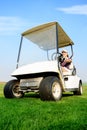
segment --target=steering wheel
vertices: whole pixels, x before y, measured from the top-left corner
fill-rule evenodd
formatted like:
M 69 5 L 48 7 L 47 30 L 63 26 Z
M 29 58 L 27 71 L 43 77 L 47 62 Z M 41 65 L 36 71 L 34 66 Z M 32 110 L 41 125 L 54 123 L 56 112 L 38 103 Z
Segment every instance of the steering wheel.
M 58 53 L 54 52 L 51 57 L 52 60 L 56 60 L 58 57 L 59 62 L 63 62 L 64 60 L 63 55 L 60 53 L 56 54 Z
M 58 57 L 59 61 L 60 61 L 62 57 L 63 57 L 61 53 L 58 53 L 58 55 L 55 51 L 51 56 L 52 61 L 53 60 L 56 60 Z
M 53 60 L 56 60 L 57 58 L 57 53 L 55 51 L 51 56 L 52 61 Z

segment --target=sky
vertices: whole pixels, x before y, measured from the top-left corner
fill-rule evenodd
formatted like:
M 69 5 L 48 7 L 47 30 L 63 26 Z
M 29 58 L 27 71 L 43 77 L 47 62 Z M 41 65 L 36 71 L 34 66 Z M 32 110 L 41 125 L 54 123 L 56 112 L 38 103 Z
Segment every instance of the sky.
M 74 52 L 74 62 L 77 69 L 77 74 L 82 78 L 83 82 L 87 82 L 87 0 L 0 0 L 0 62 L 1 60 L 0 67 L 0 81 L 7 81 L 11 79 L 11 73 L 15 70 L 19 46 L 21 35 L 21 33 L 28 29 L 44 23 L 46 23 L 56 21 L 60 24 L 66 33 L 67 33 L 74 43 L 74 48 L 73 46 Z

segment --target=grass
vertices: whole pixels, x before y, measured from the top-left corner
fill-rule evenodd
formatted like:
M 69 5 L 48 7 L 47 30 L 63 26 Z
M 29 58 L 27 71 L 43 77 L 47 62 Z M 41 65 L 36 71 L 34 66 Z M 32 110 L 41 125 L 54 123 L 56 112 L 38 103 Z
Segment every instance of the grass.
M 3 89 L 4 83 L 0 84 L 0 130 L 87 130 L 87 85 L 85 84 L 84 83 L 83 90 L 83 95 L 81 96 L 76 96 L 71 93 L 65 94 L 64 93 L 62 98 L 59 102 L 47 101 L 41 101 L 38 95 L 32 94 L 26 94 L 24 98 L 18 99 L 8 99 L 4 98 L 3 91 Z

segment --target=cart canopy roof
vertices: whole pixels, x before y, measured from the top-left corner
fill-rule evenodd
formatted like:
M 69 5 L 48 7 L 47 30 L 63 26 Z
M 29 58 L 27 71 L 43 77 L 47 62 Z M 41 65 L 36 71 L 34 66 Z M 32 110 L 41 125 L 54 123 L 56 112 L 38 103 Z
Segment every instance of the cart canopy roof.
M 59 48 L 71 45 L 73 45 L 73 42 L 69 37 L 64 31 L 61 26 L 60 26 L 58 22 L 49 22 L 51 23 L 47 23 L 33 28 L 28 30 L 23 33 L 22 32 L 22 36 L 26 37 L 28 39 L 39 46 L 41 48 L 45 50 L 49 50 L 57 48 L 56 47 L 56 43 L 58 43 L 58 46 Z

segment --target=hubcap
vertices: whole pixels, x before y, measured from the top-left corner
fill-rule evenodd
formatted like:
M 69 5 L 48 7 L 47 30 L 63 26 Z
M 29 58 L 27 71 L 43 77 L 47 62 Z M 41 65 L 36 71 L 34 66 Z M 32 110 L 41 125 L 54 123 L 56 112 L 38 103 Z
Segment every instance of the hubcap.
M 52 86 L 52 93 L 54 97 L 54 98 L 58 98 L 59 97 L 61 93 L 61 89 L 59 83 L 58 82 L 54 82 Z
M 13 91 L 12 89 L 14 96 L 19 97 L 21 93 L 19 91 L 19 85 L 17 84 L 13 86 Z

